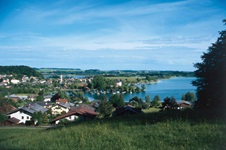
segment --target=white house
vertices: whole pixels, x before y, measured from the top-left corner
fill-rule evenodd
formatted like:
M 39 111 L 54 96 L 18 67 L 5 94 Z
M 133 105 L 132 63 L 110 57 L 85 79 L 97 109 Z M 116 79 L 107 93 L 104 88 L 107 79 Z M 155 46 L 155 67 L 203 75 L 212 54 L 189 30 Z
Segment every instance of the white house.
M 70 116 L 71 111 L 70 113 L 68 113 L 65 115 L 63 115 L 56 119 L 59 119 L 55 121 L 55 124 L 59 124 L 60 121 L 64 119 L 70 121 L 70 122 L 75 120 L 79 118 L 79 116 L 75 115 L 77 113 L 72 112 L 72 113 Z
M 74 106 L 74 104 L 72 103 L 57 103 L 56 105 L 51 108 L 52 112 L 52 114 L 57 115 L 57 114 L 61 114 L 63 112 L 67 113 L 68 112 L 69 112 L 70 107 Z
M 44 102 L 48 102 L 51 101 L 51 97 L 53 96 L 49 95 L 45 95 L 44 98 Z
M 22 77 L 22 82 L 26 82 L 29 81 L 29 77 L 25 75 Z
M 12 84 L 16 84 L 20 83 L 20 80 L 14 79 L 12 79 L 11 82 Z
M 96 112 L 91 109 L 87 108 L 89 107 L 80 106 L 78 107 L 74 110 L 73 111 L 69 111 L 68 113 L 61 115 L 52 120 L 52 123 L 59 124 L 59 122 L 63 120 L 74 121 L 79 118 L 82 119 L 91 119 L 96 118 L 94 117 L 98 114 Z
M 15 118 L 21 121 L 18 122 L 20 123 L 24 123 L 25 125 L 26 121 L 30 121 L 32 116 L 32 114 L 28 112 L 24 111 L 21 109 L 18 110 L 14 111 L 8 114 L 8 117 L 11 118 Z
M 121 87 L 122 85 L 122 81 L 117 80 L 116 83 L 116 87 Z
M 43 113 L 47 111 L 48 109 L 43 107 L 40 105 L 36 103 L 30 103 L 32 104 L 27 104 L 27 105 L 23 107 L 13 111 L 7 114 L 8 117 L 11 118 L 15 118 L 21 121 L 18 122 L 20 123 L 24 123 L 25 125 L 26 121 L 30 121 L 32 117 L 33 113 L 38 112 L 39 112 L 39 111 Z

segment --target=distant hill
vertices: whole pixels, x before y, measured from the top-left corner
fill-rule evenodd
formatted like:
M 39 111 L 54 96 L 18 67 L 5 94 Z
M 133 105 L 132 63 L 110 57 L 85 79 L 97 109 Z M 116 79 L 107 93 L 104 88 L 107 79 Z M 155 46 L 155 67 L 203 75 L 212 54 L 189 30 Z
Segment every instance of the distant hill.
M 26 75 L 30 77 L 31 76 L 33 76 L 43 78 L 43 75 L 39 72 L 32 68 L 27 66 L 0 66 L 0 74 L 7 74 L 7 75 L 11 74 L 21 77 L 24 75 Z

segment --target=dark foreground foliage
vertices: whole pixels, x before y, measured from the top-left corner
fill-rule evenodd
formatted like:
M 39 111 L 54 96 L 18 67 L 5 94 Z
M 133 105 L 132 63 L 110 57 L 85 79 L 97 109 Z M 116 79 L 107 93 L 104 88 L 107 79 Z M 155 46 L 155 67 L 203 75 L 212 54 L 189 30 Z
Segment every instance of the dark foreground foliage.
M 226 107 L 226 91 L 225 93 L 226 85 L 226 30 L 222 30 L 224 31 L 219 32 L 220 35 L 216 42 L 211 45 L 208 49 L 206 53 L 205 53 L 201 56 L 202 60 L 202 62 L 200 63 L 196 63 L 195 66 L 198 69 L 195 71 L 195 75 L 197 78 L 197 80 L 193 82 L 193 85 L 197 86 L 197 92 L 198 100 L 196 104 L 196 107 L 203 108 L 221 108 L 225 109 Z M 226 19 L 222 21 L 224 22 L 225 26 L 226 24 Z

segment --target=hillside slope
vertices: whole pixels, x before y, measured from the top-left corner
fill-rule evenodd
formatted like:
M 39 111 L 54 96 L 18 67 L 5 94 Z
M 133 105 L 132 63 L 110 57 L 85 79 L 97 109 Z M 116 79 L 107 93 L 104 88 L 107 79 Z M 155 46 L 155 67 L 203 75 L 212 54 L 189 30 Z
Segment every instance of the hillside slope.
M 68 126 L 56 129 L 49 130 L 37 128 L 0 128 L 0 147 L 3 149 L 57 149 L 61 150 L 78 149 L 123 149 L 135 150 L 140 149 L 191 149 L 197 150 L 198 149 L 226 149 L 226 136 L 225 138 L 226 130 L 226 123 L 224 119 L 213 119 L 208 120 L 197 117 L 197 114 L 189 115 L 184 113 L 180 114 L 170 113 L 163 113 L 149 113 L 141 115 L 117 117 L 108 119 L 88 121 L 79 123 L 74 123 Z
M 0 66 L 0 74 L 8 74 L 6 75 L 12 74 L 16 76 L 22 77 L 20 76 L 26 75 L 30 77 L 31 76 L 33 76 L 43 78 L 43 75 L 39 72 L 32 68 L 27 66 Z

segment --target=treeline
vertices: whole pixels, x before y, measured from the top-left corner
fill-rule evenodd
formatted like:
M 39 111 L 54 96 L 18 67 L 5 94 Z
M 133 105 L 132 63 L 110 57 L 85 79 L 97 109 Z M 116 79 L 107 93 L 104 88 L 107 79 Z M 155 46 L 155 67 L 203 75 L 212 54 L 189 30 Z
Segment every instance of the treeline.
M 27 66 L 0 66 L 0 74 L 3 74 L 1 75 L 5 74 L 10 75 L 8 74 L 13 74 L 14 76 L 21 77 L 24 75 L 27 75 L 29 77 L 33 76 L 41 78 L 43 78 L 43 75 L 39 72 L 32 68 Z
M 148 76 L 146 75 L 152 76 L 165 77 L 169 76 L 167 77 L 176 76 L 190 77 L 194 76 L 194 72 L 177 71 L 176 71 L 152 71 L 148 72 L 144 72 L 138 73 L 138 75 L 143 76 Z
M 106 77 L 117 76 L 144 76 L 144 77 L 148 75 L 152 76 L 165 77 L 170 76 L 168 77 L 175 76 L 182 76 L 189 77 L 194 76 L 194 72 L 180 71 L 158 71 L 142 70 L 138 71 L 134 70 L 114 70 L 104 71 L 97 69 L 82 70 L 76 69 L 71 69 L 57 68 L 59 69 L 51 68 L 48 69 L 42 68 L 36 70 L 44 74 L 50 74 L 61 75 L 59 74 L 66 75 L 70 74 L 73 75 L 91 75 L 89 76 L 97 75 L 101 75 Z

